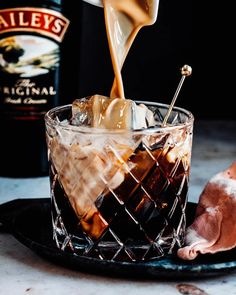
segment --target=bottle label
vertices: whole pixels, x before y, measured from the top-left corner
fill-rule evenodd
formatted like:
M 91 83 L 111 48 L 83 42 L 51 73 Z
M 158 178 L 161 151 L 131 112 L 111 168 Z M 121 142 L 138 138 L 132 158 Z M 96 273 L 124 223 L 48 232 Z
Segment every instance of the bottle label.
M 69 24 L 69 20 L 56 11 L 43 8 L 15 8 L 0 10 L 0 101 L 1 115 L 8 119 L 29 120 L 41 119 L 46 111 L 57 104 L 58 90 L 58 75 L 60 59 L 60 44 L 62 41 Z
M 52 38 L 60 42 L 61 42 L 63 38 L 69 24 L 69 20 L 64 17 L 59 13 L 55 11 L 47 9 L 35 8 L 14 8 L 12 9 L 6 9 L 0 11 L 0 33 L 11 32 L 16 31 L 31 32 L 35 32 Z

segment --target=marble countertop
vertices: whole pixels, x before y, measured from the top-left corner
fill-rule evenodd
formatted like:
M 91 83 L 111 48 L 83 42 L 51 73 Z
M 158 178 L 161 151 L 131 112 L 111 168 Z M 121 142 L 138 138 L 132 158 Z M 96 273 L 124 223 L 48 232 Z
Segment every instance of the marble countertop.
M 26 294 L 43 295 L 52 294 L 61 295 L 68 294 L 72 295 L 77 294 L 84 294 L 88 295 L 99 294 L 107 295 L 128 293 L 129 295 L 154 294 L 160 294 L 165 295 L 170 294 L 209 295 L 236 294 L 236 278 L 235 273 L 228 274 L 212 278 L 203 278 L 196 280 L 162 280 L 149 280 L 112 278 L 100 275 L 89 274 L 84 272 L 74 271 L 54 264 L 38 256 L 19 242 L 9 234 L 0 232 L 0 294 L 6 294 L 17 295 Z M 191 173 L 190 179 L 189 200 L 196 203 L 200 194 L 209 178 L 218 172 L 228 167 L 232 162 L 236 160 L 236 121 L 195 120 Z M 0 177 L 0 204 L 18 198 L 42 198 L 49 197 L 49 177 L 31 178 L 21 179 Z M 189 291 L 181 291 L 180 284 L 185 284 Z M 198 288 L 198 291 L 190 291 L 191 288 Z

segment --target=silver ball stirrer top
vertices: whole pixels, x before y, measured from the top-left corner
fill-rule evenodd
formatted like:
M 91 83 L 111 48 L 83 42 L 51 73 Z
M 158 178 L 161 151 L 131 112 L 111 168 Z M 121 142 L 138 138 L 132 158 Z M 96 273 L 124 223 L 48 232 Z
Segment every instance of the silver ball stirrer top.
M 190 76 L 192 74 L 192 70 L 191 66 L 187 65 L 184 65 L 181 69 L 181 74 L 182 76 L 175 93 L 171 103 L 163 121 L 162 126 L 163 127 L 165 127 L 167 123 L 167 122 L 172 110 L 177 98 L 182 86 L 184 81 L 186 77 Z
M 191 75 L 192 73 L 192 67 L 188 65 L 184 65 L 181 69 L 181 74 L 186 77 Z

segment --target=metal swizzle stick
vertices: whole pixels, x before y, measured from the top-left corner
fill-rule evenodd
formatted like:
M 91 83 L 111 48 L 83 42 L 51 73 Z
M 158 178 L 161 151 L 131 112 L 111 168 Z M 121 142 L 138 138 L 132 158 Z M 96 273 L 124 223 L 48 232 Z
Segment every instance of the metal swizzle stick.
M 184 81 L 186 77 L 191 75 L 192 74 L 192 70 L 191 66 L 187 65 L 184 65 L 181 69 L 181 74 L 182 76 L 175 93 L 168 110 L 163 121 L 162 126 L 163 127 L 165 127 L 167 123 L 167 122 L 172 110 L 177 98 L 182 86 Z

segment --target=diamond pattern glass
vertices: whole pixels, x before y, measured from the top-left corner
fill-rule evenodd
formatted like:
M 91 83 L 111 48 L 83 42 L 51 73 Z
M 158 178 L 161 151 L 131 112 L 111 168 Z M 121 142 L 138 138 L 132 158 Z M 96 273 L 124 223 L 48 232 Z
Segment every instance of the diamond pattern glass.
M 54 108 L 46 116 L 47 141 L 49 154 L 52 209 L 53 237 L 58 248 L 79 255 L 94 257 L 104 260 L 137 261 L 155 259 L 174 252 L 183 244 L 186 223 L 185 212 L 187 198 L 192 142 L 193 117 L 190 112 L 179 108 L 174 108 L 167 127 L 158 127 L 137 131 L 107 131 L 75 128 L 61 123 L 70 115 L 70 106 Z M 155 113 L 156 119 L 162 121 L 169 106 L 146 103 Z

